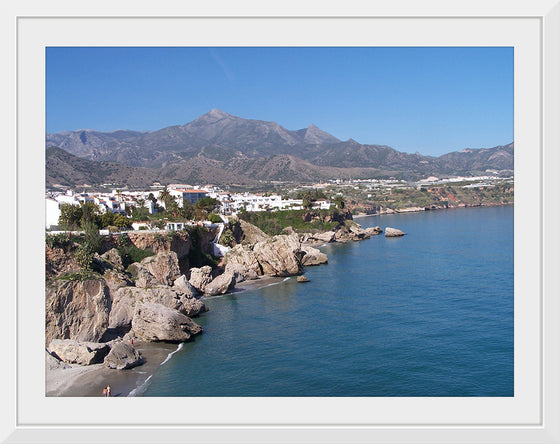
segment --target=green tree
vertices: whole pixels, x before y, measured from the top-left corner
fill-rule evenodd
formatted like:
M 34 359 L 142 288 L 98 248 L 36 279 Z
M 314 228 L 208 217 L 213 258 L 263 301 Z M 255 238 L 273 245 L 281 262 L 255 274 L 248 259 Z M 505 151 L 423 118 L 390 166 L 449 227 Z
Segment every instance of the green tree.
M 173 197 L 170 193 L 166 185 L 160 193 L 159 200 L 164 203 L 165 209 L 167 210 L 171 204 L 171 203 L 175 201 Z
M 341 210 L 345 208 L 345 202 L 344 198 L 340 195 L 336 195 L 333 200 L 333 201 L 338 209 L 342 209 Z
M 190 203 L 191 202 L 183 198 L 183 205 L 181 209 L 181 216 L 186 219 L 191 220 L 195 218 L 196 214 L 196 210 L 194 205 Z
M 119 228 L 126 228 L 130 227 L 130 219 L 129 219 L 125 216 L 121 214 L 116 214 L 114 217 L 113 221 L 113 225 L 114 225 Z
M 311 209 L 313 204 L 312 198 L 307 194 L 306 193 L 303 197 L 302 207 L 305 209 Z
M 86 202 L 81 205 L 82 210 L 81 225 L 85 223 L 91 223 L 89 222 L 96 224 L 99 228 L 101 225 L 101 220 L 100 216 L 99 207 L 95 203 L 90 201 L 91 202 Z
M 213 198 L 207 197 L 198 200 L 195 204 L 196 214 L 196 218 L 200 220 L 204 219 L 219 206 L 219 201 Z
M 112 225 L 113 225 L 114 215 L 111 211 L 107 210 L 101 217 L 101 226 L 102 228 L 105 227 Z
M 80 206 L 69 204 L 61 204 L 60 207 L 59 226 L 64 230 L 76 230 L 79 228 L 82 217 L 82 209 Z

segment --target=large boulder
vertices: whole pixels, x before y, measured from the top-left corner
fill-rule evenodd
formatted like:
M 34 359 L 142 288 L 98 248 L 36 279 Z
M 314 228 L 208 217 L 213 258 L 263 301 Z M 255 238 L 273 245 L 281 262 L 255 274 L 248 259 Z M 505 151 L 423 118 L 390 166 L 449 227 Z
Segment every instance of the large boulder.
M 191 268 L 190 273 L 189 283 L 199 292 L 204 293 L 206 285 L 208 285 L 212 280 L 212 268 L 209 266 L 204 266 L 200 268 Z
M 69 339 L 53 339 L 47 347 L 47 351 L 53 356 L 66 363 L 71 364 L 89 365 L 102 362 L 109 350 L 108 344 L 104 343 L 82 342 Z
M 243 264 L 237 263 L 228 263 L 225 268 L 225 272 L 229 272 L 229 273 L 233 274 L 236 283 L 242 282 L 246 280 L 253 280 L 258 278 L 258 274 L 254 270 L 249 268 Z
M 251 271 L 258 275 L 262 275 L 263 272 L 255 254 L 251 248 L 244 245 L 238 244 L 227 253 L 224 257 L 223 261 L 227 268 L 234 265 L 241 265 L 246 269 Z M 245 272 L 244 275 L 248 275 Z
M 233 227 L 233 234 L 238 244 L 247 244 L 251 245 L 265 240 L 270 237 L 259 228 L 252 224 L 243 220 L 239 220 Z
M 327 243 L 333 242 L 335 239 L 335 232 L 333 231 L 328 231 L 326 232 L 313 234 L 312 237 L 318 241 L 324 242 Z
M 108 327 L 109 314 L 111 307 L 111 300 L 109 288 L 104 281 L 100 280 L 72 281 L 54 281 L 47 286 L 46 297 L 46 344 L 50 343 L 54 339 L 73 339 L 78 341 L 99 342 Z
M 264 274 L 275 276 L 285 276 L 302 274 L 302 267 L 298 257 L 303 255 L 301 250 L 298 235 L 293 235 L 278 235 L 254 245 L 253 251 L 261 267 Z
M 122 341 L 118 341 L 111 344 L 110 350 L 104 361 L 104 365 L 109 368 L 121 370 L 131 368 L 140 364 L 144 361 L 141 355 L 132 345 Z
M 386 227 L 385 232 L 385 236 L 388 237 L 399 237 L 404 235 L 407 234 L 398 229 L 393 228 L 389 227 Z
M 176 310 L 164 306 L 160 304 L 148 303 L 144 303 L 137 307 L 132 322 L 132 331 L 138 337 L 150 341 L 182 342 L 188 340 L 193 335 L 201 332 L 202 328 L 188 317 Z
M 206 285 L 204 291 L 206 295 L 212 296 L 224 294 L 235 286 L 236 280 L 235 282 L 234 274 L 228 271 L 227 271 L 213 279 L 210 283 Z
M 154 256 L 148 257 L 142 260 L 140 264 L 144 268 L 161 284 L 167 285 L 171 286 L 176 279 L 181 276 L 181 273 L 179 267 L 177 255 L 173 250 L 169 252 L 161 252 Z
M 326 254 L 315 248 L 308 246 L 302 246 L 301 250 L 305 253 L 301 259 L 301 264 L 304 266 L 312 266 L 317 265 L 324 264 L 328 262 L 328 258 Z
M 113 328 L 130 327 L 137 307 L 145 302 L 160 304 L 172 309 L 176 310 L 188 316 L 195 316 L 208 310 L 203 302 L 198 299 L 189 296 L 171 287 L 160 285 L 149 288 L 125 287 L 118 289 L 115 295 L 109 319 L 109 328 Z
M 46 368 L 47 372 L 52 371 L 54 371 L 60 369 L 67 369 L 71 368 L 71 366 L 55 357 L 52 355 L 46 350 L 45 349 L 46 361 Z
M 334 238 L 336 242 L 340 242 L 357 241 L 367 239 L 373 235 L 378 234 L 376 229 L 363 229 L 360 225 L 348 220 L 345 223 L 345 225 L 340 227 L 335 233 Z
M 374 227 L 372 227 L 366 228 L 366 231 L 372 236 L 381 234 L 384 231 L 378 226 Z
M 191 284 L 190 284 L 185 275 L 182 275 L 174 281 L 173 285 L 173 289 L 184 294 L 188 298 L 192 298 L 197 297 L 199 293 L 197 289 Z

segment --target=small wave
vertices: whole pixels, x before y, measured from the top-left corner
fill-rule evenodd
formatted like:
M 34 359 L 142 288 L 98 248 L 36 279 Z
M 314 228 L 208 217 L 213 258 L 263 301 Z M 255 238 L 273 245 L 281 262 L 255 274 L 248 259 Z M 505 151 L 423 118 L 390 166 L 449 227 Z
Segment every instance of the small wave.
M 183 348 L 184 343 L 180 343 L 178 346 L 178 348 L 174 351 L 168 354 L 168 355 L 166 358 L 160 365 L 161 366 L 170 360 L 172 355 L 176 353 Z
M 127 396 L 130 397 L 134 397 L 138 396 L 143 393 L 146 389 L 149 381 L 152 377 L 154 375 L 150 375 L 142 384 L 131 391 Z
M 277 282 L 272 283 L 265 285 L 262 287 L 260 288 L 264 288 L 272 286 L 277 285 L 290 279 L 290 277 L 286 277 L 284 280 Z

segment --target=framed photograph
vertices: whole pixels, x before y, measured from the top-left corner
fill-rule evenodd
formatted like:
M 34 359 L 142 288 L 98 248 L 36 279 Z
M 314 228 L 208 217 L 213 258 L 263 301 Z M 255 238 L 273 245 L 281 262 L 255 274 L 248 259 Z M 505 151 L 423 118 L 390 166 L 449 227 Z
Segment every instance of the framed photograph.
M 479 442 L 560 443 L 560 367 L 559 238 L 556 221 L 560 219 L 557 172 L 560 163 L 560 2 L 542 0 L 519 6 L 504 2 L 483 2 L 455 5 L 436 0 L 420 3 L 340 5 L 331 1 L 311 4 L 282 3 L 269 9 L 254 1 L 200 5 L 158 5 L 147 2 L 123 4 L 91 4 L 84 8 L 62 2 L 11 2 L 2 15 L 4 39 L 3 54 L 11 69 L 4 70 L 5 108 L 10 150 L 3 169 L 15 187 L 10 209 L 16 216 L 15 223 L 6 227 L 14 258 L 5 264 L 11 277 L 3 327 L 9 350 L 3 371 L 5 415 L 2 420 L 2 442 L 110 442 L 358 442 L 462 443 Z M 431 67 L 453 50 L 458 65 L 471 55 L 478 65 L 466 74 L 464 97 L 477 96 L 466 77 L 491 78 L 502 57 L 509 64 L 511 109 L 513 138 L 503 143 L 515 143 L 514 164 L 515 207 L 510 207 L 514 240 L 511 266 L 513 302 L 508 334 L 513 347 L 513 359 L 492 363 L 496 366 L 509 366 L 504 379 L 486 384 L 481 375 L 478 389 L 424 390 L 420 387 L 400 391 L 386 378 L 387 390 L 363 384 L 364 392 L 319 389 L 306 396 L 293 387 L 284 395 L 230 390 L 207 395 L 184 386 L 189 381 L 170 374 L 169 387 L 145 396 L 115 396 L 110 401 L 98 396 L 51 396 L 46 389 L 45 336 L 45 196 L 46 134 L 65 131 L 48 113 L 58 94 L 47 62 L 57 59 L 60 77 L 73 92 L 72 106 L 107 113 L 106 122 L 116 116 L 101 98 L 88 94 L 88 83 L 72 84 L 72 72 L 91 82 L 112 82 L 124 49 L 134 50 L 138 61 L 151 51 L 175 51 L 183 57 L 195 57 L 194 50 L 203 49 L 225 80 L 242 82 L 229 69 L 227 56 L 242 60 L 249 51 L 266 51 L 271 64 L 259 74 L 290 83 L 301 100 L 314 87 L 314 62 L 328 59 L 333 73 L 345 60 L 345 53 L 364 58 L 375 52 L 380 62 L 390 63 L 381 53 L 399 51 L 406 63 L 394 65 L 395 77 L 408 70 L 401 94 L 418 95 L 416 115 L 437 106 L 436 99 L 413 89 L 415 74 L 430 75 L 419 64 Z M 351 372 L 359 366 L 362 351 L 353 345 L 368 338 L 353 331 L 344 338 L 348 346 L 346 360 L 357 364 L 339 368 Z M 319 86 L 329 91 L 341 117 L 361 95 L 345 96 L 326 81 Z M 281 74 L 280 58 L 301 57 L 302 83 Z M 477 320 L 462 312 L 468 320 L 447 319 L 446 332 L 464 328 L 466 336 L 476 330 Z M 488 128 L 505 124 L 489 99 L 482 112 Z M 282 107 L 282 97 L 270 95 L 262 88 L 262 110 Z M 94 52 L 111 50 L 116 64 L 99 69 Z M 151 130 L 165 127 L 163 110 L 155 107 L 153 115 L 143 116 L 154 122 Z M 336 134 L 333 140 L 359 144 L 348 140 L 361 122 L 356 118 L 345 134 Z M 313 125 L 307 128 L 308 139 L 334 137 Z M 424 130 L 404 121 L 415 116 L 403 109 L 403 132 Z M 438 285 L 452 285 L 461 268 L 447 272 Z M 432 388 L 456 370 L 450 368 L 432 377 Z M 214 109 L 206 114 L 206 119 L 232 117 L 228 112 Z M 391 106 L 391 95 L 380 96 L 379 113 Z M 142 107 L 147 110 L 155 92 L 145 91 Z M 171 62 L 158 56 L 144 60 L 143 65 Z M 456 349 L 465 356 L 464 366 L 477 357 L 472 352 Z M 425 308 L 426 329 L 436 304 Z M 385 129 L 388 138 L 399 131 L 399 125 Z M 445 121 L 430 121 L 444 133 Z M 158 94 L 174 95 L 171 89 L 157 88 Z M 495 334 L 477 332 L 480 342 Z M 395 333 L 389 328 L 377 330 L 379 335 Z M 203 88 L 214 89 L 210 75 Z M 316 362 L 318 374 L 326 362 Z M 67 95 L 55 105 L 63 108 Z M 457 81 L 445 87 L 461 88 Z M 495 89 L 504 87 L 497 77 Z M 238 372 L 249 372 L 241 363 Z M 212 375 L 204 380 L 211 387 Z M 135 72 L 126 72 L 133 82 Z M 256 312 L 254 322 L 263 322 Z M 447 358 L 441 355 L 442 370 Z M 207 372 L 203 366 L 192 371 Z M 406 276 L 399 285 L 406 287 Z M 290 341 L 300 340 L 286 334 Z

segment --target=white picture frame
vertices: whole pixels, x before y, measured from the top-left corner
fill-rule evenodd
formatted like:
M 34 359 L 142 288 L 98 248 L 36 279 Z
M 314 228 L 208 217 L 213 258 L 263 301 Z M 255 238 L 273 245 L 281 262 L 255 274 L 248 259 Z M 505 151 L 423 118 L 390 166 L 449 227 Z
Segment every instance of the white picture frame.
M 254 1 L 230 2 L 219 0 L 210 5 L 156 4 L 146 1 L 81 4 L 64 1 L 13 1 L 2 7 L 3 60 L 9 60 L 12 69 L 3 71 L 4 113 L 9 139 L 4 175 L 12 179 L 14 190 L 10 208 L 18 218 L 5 228 L 6 240 L 15 254 L 2 264 L 11 277 L 2 326 L 9 352 L 2 370 L 4 412 L 0 437 L 3 442 L 175 442 L 347 442 L 469 443 L 474 442 L 560 443 L 560 367 L 559 238 L 557 226 L 560 215 L 558 176 L 560 165 L 560 2 L 540 0 L 521 5 L 503 1 L 470 2 L 460 5 L 442 1 L 370 2 L 342 4 L 332 1 L 303 3 L 287 2 L 273 6 Z M 515 393 L 514 399 L 364 398 L 239 398 L 120 398 L 48 398 L 44 396 L 44 230 L 44 140 L 45 128 L 44 47 L 57 46 L 352 46 L 515 46 L 515 94 L 516 198 Z

